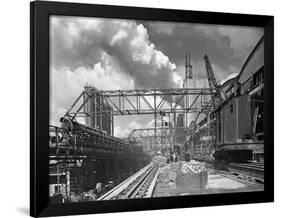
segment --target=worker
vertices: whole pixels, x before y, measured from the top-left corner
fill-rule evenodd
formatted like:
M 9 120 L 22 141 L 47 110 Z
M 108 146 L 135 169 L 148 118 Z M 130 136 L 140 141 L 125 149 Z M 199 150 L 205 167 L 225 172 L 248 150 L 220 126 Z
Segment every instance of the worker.
M 175 152 L 173 155 L 173 161 L 176 162 L 177 162 L 177 156 Z
M 170 161 L 173 162 L 173 152 L 171 152 L 170 157 Z

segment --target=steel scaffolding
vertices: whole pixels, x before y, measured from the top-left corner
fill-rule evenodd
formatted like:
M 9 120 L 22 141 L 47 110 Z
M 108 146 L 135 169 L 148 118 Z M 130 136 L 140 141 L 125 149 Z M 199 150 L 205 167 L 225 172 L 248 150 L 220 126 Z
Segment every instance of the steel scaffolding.
M 66 114 L 71 118 L 91 116 L 93 114 L 82 110 L 87 101 L 95 101 L 95 98 L 101 98 L 105 100 L 101 103 L 95 102 L 101 106 L 106 103 L 111 106 L 112 110 L 105 110 L 99 112 L 102 113 L 113 113 L 114 116 L 119 115 L 138 115 L 149 114 L 172 113 L 176 112 L 179 113 L 196 113 L 200 111 L 204 108 L 210 110 L 209 106 L 207 105 L 210 100 L 215 94 L 217 90 L 206 88 L 189 88 L 167 89 L 155 89 L 147 90 L 143 89 L 127 90 L 97 90 L 95 88 L 84 90 L 75 101 Z M 190 103 L 188 107 L 184 107 L 184 96 L 194 96 L 194 99 Z M 86 94 L 87 98 L 83 98 Z M 74 108 L 78 108 L 75 111 Z

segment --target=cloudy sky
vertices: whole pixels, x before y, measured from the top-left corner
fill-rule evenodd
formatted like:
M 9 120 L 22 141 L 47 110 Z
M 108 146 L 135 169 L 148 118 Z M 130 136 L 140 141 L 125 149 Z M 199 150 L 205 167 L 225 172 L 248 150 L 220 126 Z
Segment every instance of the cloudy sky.
M 250 27 L 208 25 L 125 20 L 52 16 L 50 20 L 50 77 L 51 81 L 50 94 L 50 103 L 51 107 L 50 118 L 50 124 L 59 125 L 59 117 L 63 116 L 66 111 L 82 91 L 86 83 L 92 84 L 101 90 L 147 88 L 169 88 L 182 87 L 182 82 L 184 75 L 184 57 L 186 52 L 190 52 L 192 61 L 194 76 L 196 83 L 191 83 L 197 87 L 207 86 L 205 65 L 203 59 L 204 54 L 208 55 L 212 63 L 218 81 L 222 82 L 238 73 L 249 54 L 263 34 L 263 29 Z M 151 126 L 151 116 L 139 116 L 129 117 L 115 117 L 115 136 L 126 136 L 133 129 Z

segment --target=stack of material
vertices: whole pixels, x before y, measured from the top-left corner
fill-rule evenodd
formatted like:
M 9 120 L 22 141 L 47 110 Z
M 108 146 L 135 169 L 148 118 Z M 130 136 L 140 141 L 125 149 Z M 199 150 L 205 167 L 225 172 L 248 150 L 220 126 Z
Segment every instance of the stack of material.
M 162 167 L 159 168 L 159 174 L 158 181 L 161 182 L 165 183 L 165 184 L 170 182 L 170 176 L 171 168 L 171 164 L 167 164 L 166 166 Z
M 199 173 L 203 171 L 206 171 L 205 163 L 203 163 L 192 160 L 193 161 L 187 162 L 183 162 L 182 165 L 181 169 L 182 173 Z
M 180 170 L 181 164 L 181 162 L 177 162 L 175 163 L 171 163 L 169 174 L 169 181 L 173 183 L 175 182 L 177 175 Z
M 180 170 L 177 172 L 177 176 L 175 181 L 177 189 L 178 188 L 186 188 L 192 190 L 204 189 L 206 187 L 208 179 L 208 173 L 205 167 L 205 165 L 206 164 L 195 161 L 191 161 L 189 162 L 183 162 L 182 161 Z
M 208 172 L 206 167 L 204 163 L 192 160 L 193 161 L 187 162 L 183 161 L 177 162 L 173 162 L 165 166 L 160 168 L 159 171 L 158 183 L 162 182 L 162 183 L 170 185 L 170 187 L 179 188 L 183 188 L 189 190 L 197 190 L 204 189 L 207 184 L 208 176 Z

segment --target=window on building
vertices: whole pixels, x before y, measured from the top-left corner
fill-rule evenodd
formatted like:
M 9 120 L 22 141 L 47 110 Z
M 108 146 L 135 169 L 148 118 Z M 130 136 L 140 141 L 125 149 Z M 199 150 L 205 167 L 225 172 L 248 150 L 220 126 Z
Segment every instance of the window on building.
M 230 113 L 233 113 L 233 104 L 231 104 L 230 107 Z
M 253 88 L 263 83 L 264 81 L 264 70 L 262 66 L 253 76 Z
M 54 187 L 55 193 L 61 192 L 60 191 L 60 186 L 59 185 L 55 185 Z

